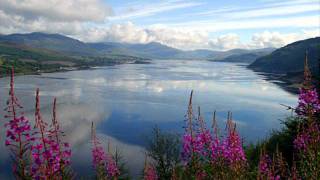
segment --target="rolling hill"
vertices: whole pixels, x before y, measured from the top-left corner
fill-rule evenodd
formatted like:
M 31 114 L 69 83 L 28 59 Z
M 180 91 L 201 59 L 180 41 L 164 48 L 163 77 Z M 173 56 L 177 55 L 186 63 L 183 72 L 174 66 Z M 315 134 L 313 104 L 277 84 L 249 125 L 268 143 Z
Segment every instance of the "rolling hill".
M 5 43 L 13 43 L 15 44 L 28 46 L 34 48 L 41 49 L 45 49 L 70 55 L 93 55 L 97 53 L 95 49 L 80 41 L 69 37 L 58 34 L 49 34 L 37 32 L 33 32 L 35 33 L 23 34 L 18 34 L 4 35 L 0 36 L 0 42 Z
M 118 55 L 133 56 L 145 58 L 158 59 L 189 59 L 220 60 L 232 55 L 238 55 L 248 53 L 256 53 L 257 50 L 236 49 L 227 51 L 216 51 L 204 49 L 194 50 L 182 50 L 167 46 L 157 42 L 152 42 L 145 44 L 135 44 L 111 42 L 86 43 L 69 37 L 58 34 L 50 34 L 38 32 L 26 34 L 20 34 L 0 35 L 0 43 L 6 44 L 7 43 L 15 44 L 32 48 L 45 50 L 75 57 L 81 56 L 82 57 L 103 56 Z M 247 56 L 248 58 L 252 58 L 251 56 Z M 233 62 L 236 60 L 232 60 L 229 62 Z M 263 49 L 259 51 L 265 51 Z M 232 58 L 238 58 L 236 56 Z
M 298 41 L 287 45 L 283 47 L 276 50 L 270 54 L 259 58 L 247 67 L 256 71 L 272 73 L 288 73 L 303 71 L 305 52 L 308 52 L 309 65 L 311 69 L 318 69 L 315 67 L 318 67 L 317 62 L 320 57 L 320 37 L 319 37 Z
M 222 54 L 221 54 L 214 59 L 214 61 L 224 62 L 241 63 L 247 63 L 249 64 L 255 61 L 256 59 L 269 54 L 275 50 L 275 48 L 263 48 L 265 49 L 246 50 L 239 49 L 235 50 L 227 51 L 226 53 Z

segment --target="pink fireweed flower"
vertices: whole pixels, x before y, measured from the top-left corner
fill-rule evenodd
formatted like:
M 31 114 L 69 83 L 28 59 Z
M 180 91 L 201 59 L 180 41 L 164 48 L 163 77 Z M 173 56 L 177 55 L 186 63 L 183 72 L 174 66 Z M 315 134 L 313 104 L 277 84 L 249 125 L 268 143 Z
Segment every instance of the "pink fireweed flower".
M 193 125 L 193 118 L 192 101 L 193 91 L 191 91 L 188 107 L 186 118 L 186 122 L 185 133 L 183 136 L 182 141 L 182 149 L 181 156 L 184 163 L 185 164 L 186 164 L 192 160 L 195 152 L 195 141 Z
M 317 89 L 306 89 L 302 88 L 300 89 L 298 105 L 296 108 L 296 113 L 299 115 L 303 116 L 312 115 L 320 111 L 320 103 L 318 98 L 318 94 L 316 90 Z
M 219 154 L 220 150 L 220 143 L 219 138 L 215 137 L 212 142 L 211 147 L 211 158 L 213 161 L 218 157 L 220 153 Z
M 54 100 L 53 113 L 52 127 L 53 128 L 49 129 L 47 123 L 43 121 L 40 111 L 40 106 L 39 89 L 37 89 L 36 96 L 36 110 L 35 115 L 36 119 L 36 123 L 34 135 L 34 140 L 32 144 L 31 151 L 32 157 L 34 162 L 32 168 L 34 178 L 38 178 L 45 177 L 50 178 L 57 177 L 55 178 L 61 177 L 64 172 L 64 167 L 70 164 L 71 150 L 69 144 L 61 142 L 59 136 L 62 132 L 59 130 L 59 126 L 56 117 L 56 105 L 55 107 L 56 100 Z
M 258 170 L 260 178 L 265 177 L 263 176 L 268 176 L 270 170 L 269 167 L 270 169 L 271 160 L 267 154 L 262 154 L 260 157 L 259 165 L 258 166 Z
M 294 145 L 296 149 L 304 151 L 307 149 L 307 145 L 310 140 L 310 137 L 308 133 L 304 132 L 303 132 L 299 134 L 298 134 L 295 140 L 294 141 Z
M 194 141 L 195 141 L 193 137 L 192 138 L 191 134 L 186 134 L 183 136 L 182 145 L 182 154 L 181 152 L 182 160 L 186 163 L 188 163 L 191 159 L 192 155 L 194 151 Z
M 200 107 L 198 107 L 198 119 L 197 117 L 198 125 L 198 131 L 195 136 L 196 136 L 195 147 L 197 153 L 205 159 L 209 159 L 212 143 L 212 136 L 210 131 L 206 129 L 206 124 L 202 116 L 201 115 Z
M 11 152 L 13 153 L 14 164 L 13 173 L 24 179 L 27 174 L 26 169 L 27 163 L 25 162 L 27 158 L 27 151 L 30 145 L 30 142 L 33 138 L 31 132 L 31 127 L 29 121 L 23 114 L 18 112 L 22 107 L 19 102 L 15 95 L 14 88 L 14 68 L 12 68 L 11 73 L 10 85 L 9 96 L 5 110 L 7 113 L 4 117 L 10 122 L 5 123 L 6 132 L 6 136 L 5 145 L 10 148 Z M 20 173 L 22 174 L 17 174 Z
M 108 177 L 111 178 L 115 178 L 119 176 L 120 174 L 120 172 L 116 162 L 113 158 L 111 154 L 107 154 L 102 147 L 100 142 L 96 135 L 95 129 L 93 123 L 92 124 L 91 130 L 92 142 L 92 152 L 93 166 L 97 173 L 98 178 L 104 178 Z
M 210 147 L 212 146 L 212 139 L 211 134 L 209 130 L 203 130 L 203 132 L 201 132 L 196 135 L 195 142 L 195 152 L 202 156 L 206 158 L 206 157 L 210 155 L 210 151 L 211 151 Z
M 300 131 L 294 141 L 294 147 L 298 150 L 304 152 L 305 152 L 311 148 L 314 148 L 316 151 L 320 142 L 320 128 L 317 122 L 313 121 L 306 127 L 302 129 L 301 133 Z
M 101 166 L 104 166 L 105 160 L 106 162 L 106 155 L 102 147 L 100 146 L 95 146 L 92 150 L 93 166 L 95 168 L 97 168 Z
M 239 167 L 240 164 L 240 166 L 245 165 L 246 161 L 246 159 L 245 154 L 243 149 L 241 140 L 239 134 L 236 132 L 234 124 L 228 128 L 228 135 L 224 141 L 222 143 L 223 151 L 223 155 L 227 162 L 231 168 Z M 230 123 L 234 123 L 232 122 L 230 121 Z
M 144 180 L 157 180 L 158 178 L 157 173 L 154 167 L 150 165 L 148 165 L 145 167 L 144 174 Z
M 116 163 L 112 156 L 110 155 L 111 154 L 107 155 L 107 167 L 106 169 L 109 177 L 116 177 L 120 175 L 120 173 Z

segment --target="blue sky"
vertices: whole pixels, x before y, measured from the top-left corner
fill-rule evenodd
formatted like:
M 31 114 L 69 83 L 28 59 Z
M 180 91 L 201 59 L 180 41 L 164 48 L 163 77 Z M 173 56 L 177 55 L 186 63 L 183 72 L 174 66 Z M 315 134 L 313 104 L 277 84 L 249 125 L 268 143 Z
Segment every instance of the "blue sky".
M 86 41 L 111 41 L 133 43 L 146 43 L 154 41 L 178 48 L 185 49 L 196 49 L 203 48 L 208 49 L 225 50 L 235 48 L 251 48 L 280 47 L 297 40 L 320 36 L 320 0 L 223 0 L 156 0 L 151 1 L 143 0 L 136 1 L 114 0 L 53 0 L 48 1 L 34 0 L 0 0 L 0 21 L 4 22 L 0 27 L 0 33 L 6 34 L 20 32 L 42 31 L 53 33 L 60 33 Z

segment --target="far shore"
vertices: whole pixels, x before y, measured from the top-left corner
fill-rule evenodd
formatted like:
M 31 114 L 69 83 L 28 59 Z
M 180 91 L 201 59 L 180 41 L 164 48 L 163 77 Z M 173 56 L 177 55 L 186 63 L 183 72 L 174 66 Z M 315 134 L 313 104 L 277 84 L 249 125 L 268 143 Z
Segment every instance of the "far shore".
M 77 66 L 63 67 L 48 69 L 44 69 L 36 71 L 22 72 L 15 72 L 15 76 L 32 75 L 40 75 L 43 73 L 51 73 L 66 72 L 70 71 L 87 70 L 92 70 L 98 68 L 109 66 L 112 66 L 124 64 L 151 64 L 151 62 L 149 61 L 134 60 L 136 61 L 128 62 L 116 62 L 118 63 L 113 62 L 108 64 L 91 66 Z M 0 78 L 6 77 L 10 75 L 7 73 L 1 73 L 0 76 Z

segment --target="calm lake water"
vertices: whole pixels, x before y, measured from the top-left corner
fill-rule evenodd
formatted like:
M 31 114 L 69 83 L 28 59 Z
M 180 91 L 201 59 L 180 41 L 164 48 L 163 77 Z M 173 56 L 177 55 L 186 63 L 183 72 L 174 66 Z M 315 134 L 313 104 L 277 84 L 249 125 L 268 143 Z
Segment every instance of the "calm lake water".
M 132 176 L 138 176 L 142 169 L 143 165 L 146 139 L 155 125 L 166 131 L 178 133 L 183 133 L 184 120 L 190 91 L 194 89 L 194 105 L 200 107 L 209 125 L 214 109 L 218 114 L 219 127 L 224 128 L 225 119 L 228 111 L 232 111 L 234 119 L 245 143 L 254 142 L 265 137 L 270 131 L 282 127 L 279 120 L 291 115 L 281 104 L 294 106 L 297 101 L 297 97 L 283 90 L 274 84 L 265 80 L 259 75 L 243 66 L 225 63 L 216 63 L 205 61 L 163 60 L 156 60 L 151 64 L 127 64 L 100 68 L 93 70 L 73 71 L 69 72 L 22 76 L 16 77 L 16 93 L 21 102 L 28 117 L 33 120 L 35 91 L 38 86 L 40 90 L 43 117 L 50 120 L 52 99 L 57 96 L 58 102 L 58 116 L 66 135 L 66 139 L 73 145 L 73 165 L 80 175 L 91 174 L 90 133 L 91 122 L 96 123 L 98 135 L 107 147 L 107 142 L 111 143 L 111 150 L 118 149 L 127 163 Z M 0 179 L 7 179 L 10 160 L 8 152 L 4 146 L 5 131 L 3 125 L 5 121 L 2 117 L 0 132 Z M 0 83 L 0 106 L 2 111 L 8 96 L 9 78 L 1 78 Z

